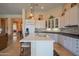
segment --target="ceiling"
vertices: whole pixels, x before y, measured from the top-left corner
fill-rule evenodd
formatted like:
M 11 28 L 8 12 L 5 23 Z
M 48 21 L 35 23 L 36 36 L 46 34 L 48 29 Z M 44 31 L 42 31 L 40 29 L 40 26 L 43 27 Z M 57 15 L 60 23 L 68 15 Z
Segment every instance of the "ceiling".
M 0 14 L 21 14 L 22 13 L 22 9 L 24 8 L 27 9 L 25 10 L 30 9 L 31 5 L 32 7 L 34 3 L 30 4 L 32 3 L 0 3 Z M 35 6 L 35 10 L 34 8 L 35 12 L 37 12 L 41 11 L 41 6 L 42 7 L 44 7 L 44 9 L 42 9 L 42 11 L 47 11 L 51 9 L 57 7 L 65 5 L 62 3 L 37 3 Z

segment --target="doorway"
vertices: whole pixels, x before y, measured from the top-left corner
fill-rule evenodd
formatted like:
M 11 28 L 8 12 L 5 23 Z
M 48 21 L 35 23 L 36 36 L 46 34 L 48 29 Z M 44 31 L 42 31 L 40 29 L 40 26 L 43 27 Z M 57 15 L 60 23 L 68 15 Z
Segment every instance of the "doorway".
M 18 41 L 21 39 L 22 39 L 22 19 L 20 18 L 12 18 L 12 28 L 13 32 L 12 30 L 13 34 L 13 41 L 19 40 Z

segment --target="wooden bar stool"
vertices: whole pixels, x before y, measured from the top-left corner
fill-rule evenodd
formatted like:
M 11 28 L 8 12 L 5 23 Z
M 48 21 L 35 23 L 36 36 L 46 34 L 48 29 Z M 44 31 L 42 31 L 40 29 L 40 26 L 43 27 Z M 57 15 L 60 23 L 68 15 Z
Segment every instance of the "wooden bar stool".
M 20 42 L 20 56 L 27 56 L 31 55 L 31 43 L 30 42 L 26 43 L 22 42 L 21 44 Z

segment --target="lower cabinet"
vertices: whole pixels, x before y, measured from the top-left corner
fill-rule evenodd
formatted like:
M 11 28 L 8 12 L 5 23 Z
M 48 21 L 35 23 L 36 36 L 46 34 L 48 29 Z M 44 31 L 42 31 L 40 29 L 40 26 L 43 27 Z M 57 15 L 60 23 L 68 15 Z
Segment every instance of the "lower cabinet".
M 65 48 L 74 54 L 74 55 L 79 56 L 79 39 L 74 38 L 62 35 L 59 35 L 58 42 L 59 43 Z
M 74 55 L 78 55 L 79 57 L 79 39 L 70 38 L 72 39 L 72 41 L 73 45 L 72 43 L 73 48 L 72 53 L 74 53 Z
M 53 43 L 55 42 L 51 41 L 37 41 L 35 42 L 31 42 L 31 56 L 53 56 L 54 52 L 53 54 Z

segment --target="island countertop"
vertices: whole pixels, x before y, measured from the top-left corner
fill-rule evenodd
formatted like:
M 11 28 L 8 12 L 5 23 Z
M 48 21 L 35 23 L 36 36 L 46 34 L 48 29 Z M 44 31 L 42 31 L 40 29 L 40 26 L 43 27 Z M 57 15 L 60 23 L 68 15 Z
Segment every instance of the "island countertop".
M 47 35 L 42 35 L 44 36 L 40 35 L 32 34 L 34 35 L 29 35 L 21 40 L 19 41 L 22 42 L 29 42 L 42 41 L 53 41 L 54 42 L 54 40 L 53 40 Z
M 54 47 L 53 49 L 54 45 L 53 47 L 54 43 L 54 39 L 53 41 L 49 36 L 43 35 L 44 36 L 40 35 L 32 34 L 34 35 L 29 34 L 29 35 L 21 40 L 20 41 L 21 47 L 25 48 L 26 47 L 31 47 L 31 56 L 53 56 L 54 55 L 53 51 Z

